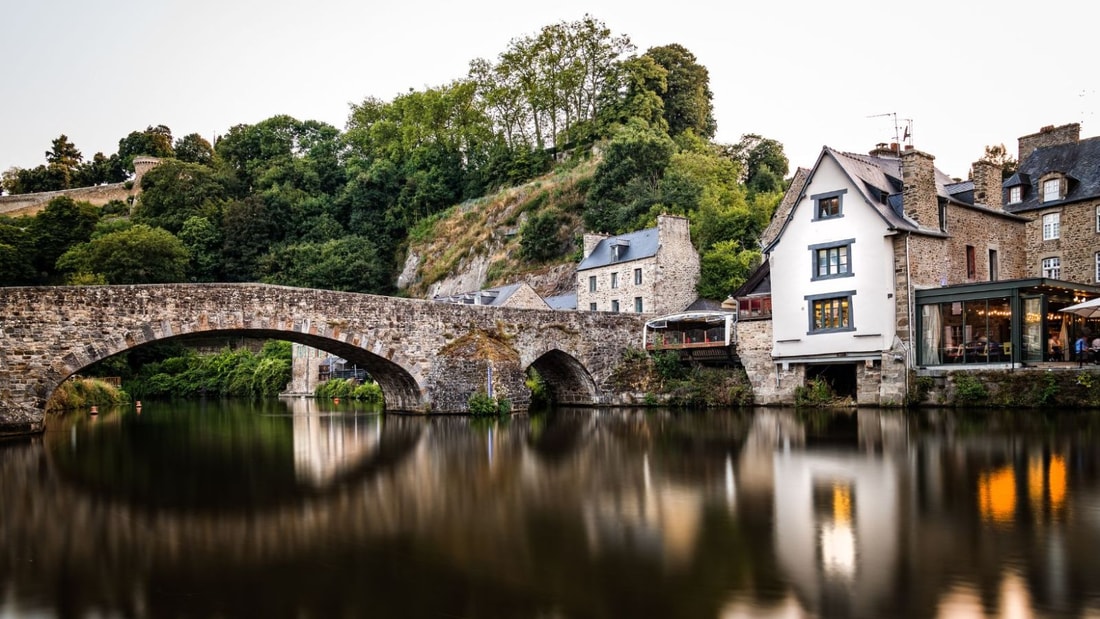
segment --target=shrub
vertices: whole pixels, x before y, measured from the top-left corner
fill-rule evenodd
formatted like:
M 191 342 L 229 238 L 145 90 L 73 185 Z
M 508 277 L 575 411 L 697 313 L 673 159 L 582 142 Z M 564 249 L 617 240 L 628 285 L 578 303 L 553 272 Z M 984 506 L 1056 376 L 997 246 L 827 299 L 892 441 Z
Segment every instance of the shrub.
M 806 385 L 798 386 L 795 391 L 795 402 L 796 406 L 827 406 L 836 402 L 837 397 L 830 384 L 825 380 L 821 378 L 815 378 L 808 381 Z
M 470 395 L 467 403 L 469 414 L 476 416 L 490 416 L 505 415 L 511 411 L 511 402 L 507 398 L 501 397 L 499 398 L 488 396 L 485 391 L 480 390 Z
M 988 391 L 983 383 L 979 381 L 976 377 L 966 373 L 957 373 L 955 376 L 955 404 L 970 404 L 985 403 L 989 396 Z

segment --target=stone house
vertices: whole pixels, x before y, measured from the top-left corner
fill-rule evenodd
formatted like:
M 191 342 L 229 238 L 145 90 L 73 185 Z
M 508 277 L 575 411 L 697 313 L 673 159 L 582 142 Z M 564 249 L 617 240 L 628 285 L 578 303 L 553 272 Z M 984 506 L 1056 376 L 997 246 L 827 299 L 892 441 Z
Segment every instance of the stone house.
M 796 388 L 817 377 L 828 381 L 838 393 L 866 405 L 900 403 L 906 397 L 908 369 L 915 364 L 914 295 L 916 290 L 1023 277 L 1026 257 L 1017 250 L 1027 219 L 1001 209 L 1000 170 L 988 164 L 975 164 L 972 181 L 955 181 L 934 167 L 933 156 L 911 148 L 881 145 L 868 155 L 842 152 L 825 147 L 812 168 L 798 172 L 765 236 L 763 249 L 771 276 L 771 319 L 770 364 L 746 358 L 746 367 L 767 368 L 770 375 L 754 383 L 758 403 L 792 403 Z M 765 334 L 767 330 L 751 323 L 745 326 Z M 993 325 L 1008 334 L 1008 325 Z
M 1080 125 L 1075 123 L 1056 127 L 1045 127 L 1037 133 L 1019 138 L 1018 171 L 1002 184 L 1005 210 L 1029 217 L 1026 235 L 1027 272 L 1030 276 L 1058 279 L 1089 284 L 1100 283 L 1100 136 L 1080 140 Z
M 436 296 L 432 299 L 437 302 L 483 306 L 516 308 L 523 309 L 550 309 L 548 305 L 527 282 L 519 282 L 493 288 L 453 295 Z
M 592 234 L 584 234 L 584 256 L 577 268 L 576 308 L 580 311 L 630 312 L 661 315 L 679 312 L 696 300 L 695 287 L 699 278 L 700 266 L 699 255 L 691 243 L 688 219 L 678 216 L 660 215 L 656 227 L 615 236 Z

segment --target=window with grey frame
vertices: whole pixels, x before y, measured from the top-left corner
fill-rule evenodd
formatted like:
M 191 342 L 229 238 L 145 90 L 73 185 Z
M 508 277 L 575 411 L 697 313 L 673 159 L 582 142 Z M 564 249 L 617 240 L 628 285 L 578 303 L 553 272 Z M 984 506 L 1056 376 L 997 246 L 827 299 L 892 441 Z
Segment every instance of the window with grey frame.
M 811 199 L 814 203 L 813 221 L 843 217 L 843 197 L 847 190 L 836 191 L 813 195 Z
M 849 277 L 854 275 L 851 262 L 851 247 L 856 239 L 846 239 L 838 241 L 807 246 L 811 253 L 812 265 L 812 280 L 817 280 L 844 277 Z
M 809 295 L 805 297 L 809 307 L 809 323 L 808 334 L 815 334 L 850 331 L 855 330 L 852 306 L 852 297 L 856 294 L 855 290 L 838 292 L 818 295 Z

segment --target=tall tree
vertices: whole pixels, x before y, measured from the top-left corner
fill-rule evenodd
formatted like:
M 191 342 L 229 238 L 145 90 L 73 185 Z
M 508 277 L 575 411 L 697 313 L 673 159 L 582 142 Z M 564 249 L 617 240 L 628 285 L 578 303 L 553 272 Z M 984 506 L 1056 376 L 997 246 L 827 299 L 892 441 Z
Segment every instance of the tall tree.
M 191 133 L 175 141 L 174 148 L 176 158 L 184 162 L 195 163 L 203 165 L 211 165 L 213 161 L 214 151 L 213 147 L 207 140 L 197 133 Z
M 603 159 L 596 170 L 585 204 L 584 223 L 589 230 L 613 233 L 626 232 L 634 228 L 651 207 L 662 202 L 661 182 L 675 149 L 675 144 L 664 132 L 654 131 L 643 123 L 635 122 L 620 131 L 608 145 Z
M 89 240 L 98 220 L 98 209 L 89 203 L 77 202 L 66 196 L 60 196 L 51 200 L 44 209 L 35 216 L 31 225 L 31 231 L 35 241 L 35 266 L 41 279 L 49 278 L 54 272 L 57 259 L 72 246 Z
M 198 216 L 216 219 L 220 217 L 220 204 L 229 197 L 225 182 L 210 168 L 197 164 L 187 163 L 173 159 L 165 161 L 149 171 L 142 177 L 142 190 L 134 215 L 135 221 L 157 227 L 162 227 L 174 234 L 179 232 L 187 218 Z
M 118 153 L 123 169 L 132 172 L 134 158 L 141 155 L 165 158 L 174 157 L 174 153 L 171 130 L 165 125 L 158 125 L 154 127 L 149 125 L 144 131 L 134 131 L 119 141 Z
M 83 157 L 81 153 L 69 139 L 63 134 L 53 140 L 51 149 L 45 153 L 48 171 L 57 181 L 58 189 L 70 188 L 78 185 L 78 173 Z
M 645 54 L 666 70 L 667 89 L 662 95 L 664 106 L 664 116 L 667 122 L 669 135 L 674 136 L 689 130 L 702 137 L 709 138 L 713 137 L 717 127 L 713 114 L 712 95 L 709 86 L 709 73 L 705 66 L 698 63 L 696 57 L 682 45 L 675 44 L 650 48 Z
M 86 243 L 75 245 L 57 260 L 58 270 L 76 274 L 102 274 L 108 284 L 122 284 L 170 283 L 184 281 L 189 257 L 187 249 L 181 241 L 166 230 L 138 224 L 116 232 L 112 232 L 92 239 Z

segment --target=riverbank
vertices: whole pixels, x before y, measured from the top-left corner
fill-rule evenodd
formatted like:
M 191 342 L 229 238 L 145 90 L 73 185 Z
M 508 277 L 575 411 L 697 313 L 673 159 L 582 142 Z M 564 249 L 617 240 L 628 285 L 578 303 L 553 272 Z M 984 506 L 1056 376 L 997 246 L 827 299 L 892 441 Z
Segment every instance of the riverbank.
M 94 378 L 73 377 L 63 382 L 57 389 L 47 403 L 46 414 L 63 414 L 70 411 L 88 409 L 92 407 L 103 407 L 116 406 L 130 401 L 128 394 L 120 388 L 100 379 Z

